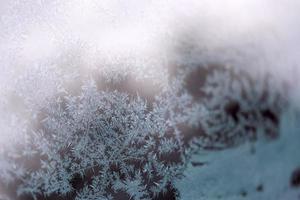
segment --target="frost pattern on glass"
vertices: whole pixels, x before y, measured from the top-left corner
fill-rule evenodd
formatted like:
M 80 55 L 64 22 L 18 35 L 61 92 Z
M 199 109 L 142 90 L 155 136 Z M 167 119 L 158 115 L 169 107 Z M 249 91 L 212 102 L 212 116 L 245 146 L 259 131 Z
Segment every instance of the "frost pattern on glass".
M 262 138 L 275 139 L 279 134 L 280 117 L 284 100 L 280 89 L 272 88 L 272 77 L 256 79 L 249 73 L 238 68 L 206 67 L 179 68 L 172 76 L 166 73 L 170 82 L 163 84 L 153 81 L 153 87 L 159 88 L 152 98 L 135 93 L 125 87 L 114 87 L 123 83 L 128 77 L 128 73 L 123 74 L 123 78 L 117 78 L 114 82 L 104 81 L 102 75 L 82 79 L 80 88 L 76 90 L 64 87 L 65 83 L 79 76 L 74 73 L 68 76 L 58 70 L 37 67 L 17 79 L 16 96 L 23 101 L 24 113 L 30 115 L 26 128 L 22 128 L 24 140 L 17 142 L 18 148 L 1 149 L 1 181 L 8 189 L 12 184 L 17 193 L 11 197 L 21 199 L 27 197 L 40 200 L 44 195 L 50 198 L 64 197 L 80 200 L 105 199 L 148 199 L 163 198 L 163 195 L 175 187 L 172 183 L 182 178 L 183 173 L 192 155 L 203 150 L 219 150 L 239 145 L 247 141 L 254 142 Z

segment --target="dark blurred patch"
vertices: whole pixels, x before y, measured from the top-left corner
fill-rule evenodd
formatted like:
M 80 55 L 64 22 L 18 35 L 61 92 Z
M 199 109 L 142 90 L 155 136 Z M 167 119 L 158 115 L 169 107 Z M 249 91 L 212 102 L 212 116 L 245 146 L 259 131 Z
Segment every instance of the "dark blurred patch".
M 117 191 L 119 192 L 115 193 L 112 195 L 114 200 L 127 200 L 132 199 L 129 194 L 123 191 Z
M 239 110 L 240 112 L 240 107 L 239 103 L 235 101 L 232 101 L 225 105 L 225 109 L 224 107 L 225 113 L 226 113 L 233 118 L 235 122 L 238 122 L 239 121 L 238 116 Z
M 241 190 L 240 194 L 242 197 L 246 197 L 248 195 L 247 191 L 243 190 Z
M 264 188 L 263 184 L 259 184 L 256 188 L 256 191 L 259 192 L 263 192 Z
M 84 187 L 84 179 L 81 175 L 80 177 L 80 174 L 75 174 L 70 183 L 71 183 L 72 188 L 74 188 L 74 190 L 78 191 Z
M 206 162 L 191 162 L 192 166 L 198 167 L 208 164 Z
M 278 124 L 279 122 L 278 116 L 276 116 L 276 115 L 273 111 L 269 109 L 266 109 L 261 111 L 263 117 L 264 117 L 271 120 L 274 124 Z
M 290 183 L 292 187 L 300 187 L 300 167 L 296 169 L 295 169 L 292 174 L 291 176 Z
M 185 77 L 185 87 L 188 91 L 193 97 L 196 101 L 198 101 L 207 96 L 206 95 L 206 94 L 202 89 L 205 84 L 207 78 L 214 70 L 222 68 L 220 64 L 215 63 L 211 63 L 211 64 L 200 66 L 199 66 Z

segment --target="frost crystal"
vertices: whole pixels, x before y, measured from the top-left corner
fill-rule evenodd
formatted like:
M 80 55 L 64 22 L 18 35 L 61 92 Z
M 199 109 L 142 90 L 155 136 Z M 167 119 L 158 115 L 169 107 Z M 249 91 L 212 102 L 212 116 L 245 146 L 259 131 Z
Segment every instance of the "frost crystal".
M 69 93 L 67 88 L 63 88 L 62 79 L 52 71 L 53 76 L 45 75 L 46 71 L 37 70 L 43 74 L 35 73 L 42 82 L 47 78 L 52 80 L 52 84 L 47 85 L 47 89 L 32 83 L 32 77 L 22 76 L 19 80 L 27 84 L 20 88 L 32 87 L 30 92 L 23 92 L 20 96 L 24 98 L 24 112 L 32 113 L 28 129 L 24 135 L 26 139 L 18 148 L 2 152 L 1 176 L 3 183 L 16 185 L 18 199 L 28 196 L 39 200 L 43 195 L 54 199 L 56 194 L 61 197 L 90 200 L 95 199 L 153 199 L 165 194 L 175 181 L 180 178 L 193 152 L 203 149 L 225 148 L 240 144 L 247 140 L 254 141 L 262 134 L 275 138 L 278 134 L 278 124 L 281 107 L 280 93 L 272 92 L 268 79 L 254 84 L 252 77 L 240 70 L 216 69 L 207 72 L 203 85 L 192 85 L 198 89 L 190 88 L 187 81 L 195 71 L 204 69 L 196 67 L 179 70 L 178 75 L 171 77 L 169 84 L 162 86 L 160 92 L 156 94 L 152 101 L 148 102 L 146 97 L 124 91 L 110 90 L 111 85 L 122 83 L 122 78 L 115 83 L 107 83 L 107 88 L 99 87 L 98 83 L 92 79 L 83 82 L 80 90 L 75 93 Z M 48 91 L 57 91 L 54 97 Z M 31 96 L 21 96 L 27 93 Z

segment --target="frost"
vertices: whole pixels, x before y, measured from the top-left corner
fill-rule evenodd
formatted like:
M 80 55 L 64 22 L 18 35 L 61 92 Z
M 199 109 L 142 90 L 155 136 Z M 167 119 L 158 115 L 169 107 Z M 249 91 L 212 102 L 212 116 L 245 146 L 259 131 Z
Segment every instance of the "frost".
M 167 1 L 139 1 L 129 2 L 88 0 L 50 1 L 46 0 L 32 1 L 17 0 L 12 2 L 0 2 L 0 61 L 1 65 L 0 84 L 0 198 L 12 200 L 73 199 L 79 200 L 160 199 L 218 199 L 223 198 L 276 199 L 276 194 L 283 198 L 293 200 L 299 192 L 286 189 L 288 175 L 293 170 L 297 172 L 292 182 L 297 182 L 298 157 L 296 153 L 299 146 L 297 133 L 289 133 L 288 119 L 298 124 L 299 118 L 285 117 L 291 108 L 293 114 L 299 111 L 299 96 L 297 76 L 298 58 L 298 32 L 292 32 L 297 15 L 291 15 L 298 8 L 289 0 L 287 6 L 267 1 L 252 1 L 217 3 L 204 0 L 200 2 L 191 0 L 183 3 Z M 293 8 L 290 15 L 285 14 L 287 8 Z M 278 189 L 273 194 L 269 187 Z M 267 12 L 261 8 L 271 8 Z
M 163 120 L 169 108 L 157 112 L 158 108 L 149 109 L 145 100 L 138 96 L 132 96 L 116 91 L 98 91 L 95 81 L 91 80 L 83 83 L 80 96 L 66 95 L 46 104 L 38 113 L 34 124 L 39 124 L 34 133 L 29 135 L 29 141 L 33 141 L 23 153 L 36 162 L 35 172 L 28 171 L 21 176 L 22 182 L 18 190 L 19 197 L 23 194 L 40 195 L 50 195 L 54 193 L 65 195 L 71 193 L 74 189 L 71 183 L 77 175 L 87 184 L 79 195 L 87 196 L 87 193 L 108 198 L 111 193 L 116 193 L 120 190 L 128 193 L 132 198 L 139 199 L 143 196 L 149 197 L 157 194 L 178 175 L 175 168 L 170 177 L 166 179 L 162 172 L 169 173 L 171 163 L 166 162 L 160 158 L 159 154 L 167 154 L 179 148 L 180 141 L 175 136 L 169 135 L 167 140 L 165 134 L 174 127 L 173 123 L 164 124 L 163 122 L 158 123 L 158 119 Z M 150 169 L 138 175 L 134 172 L 146 166 Z M 108 191 L 110 187 L 116 180 L 120 180 L 114 191 Z M 145 184 L 145 182 L 159 181 L 162 179 L 160 184 Z M 94 182 L 90 186 L 85 178 L 90 178 Z M 25 160 L 21 160 L 24 166 L 29 170 Z M 94 175 L 87 175 L 91 170 Z
M 214 152 L 206 151 L 192 157 L 192 161 L 206 163 L 204 166 L 194 166 L 190 164 L 184 173 L 185 177 L 184 179 L 177 181 L 175 185 L 179 188 L 182 200 L 197 199 L 219 199 L 230 200 L 234 199 L 238 200 L 243 199 L 249 200 L 264 199 L 272 199 L 277 200 L 286 199 L 297 200 L 299 195 L 299 190 L 291 187 L 291 174 L 300 163 L 300 158 L 296 155 L 299 149 L 299 113 L 289 110 L 283 117 L 281 125 L 281 137 L 277 140 L 273 142 L 260 141 L 254 145 L 256 150 L 253 154 L 253 146 L 248 144 L 239 146 L 238 148 L 229 149 L 219 152 Z
M 272 87 L 272 79 L 254 79 L 249 73 L 237 68 L 228 69 L 224 68 L 208 68 L 202 85 L 192 85 L 198 89 L 191 89 L 187 81 L 190 75 L 196 73 L 203 68 L 199 67 L 179 69 L 176 75 L 170 78 L 169 84 L 160 85 L 161 89 L 149 103 L 145 97 L 129 92 L 110 89 L 113 84 L 119 84 L 122 80 L 108 84 L 106 89 L 98 82 L 91 78 L 84 78 L 79 90 L 75 92 L 69 88 L 64 86 L 72 76 L 62 76 L 62 72 L 53 68 L 45 69 L 37 67 L 33 73 L 36 77 L 24 74 L 18 81 L 25 84 L 20 84 L 19 93 L 24 103 L 24 113 L 31 115 L 28 127 L 22 131 L 25 138 L 18 148 L 9 150 L 7 155 L 3 150 L 1 169 L 4 183 L 13 183 L 18 180 L 17 189 L 18 199 L 28 195 L 35 199 L 45 196 L 51 197 L 56 194 L 62 197 L 71 196 L 76 199 L 116 199 L 120 198 L 137 199 L 153 199 L 165 194 L 170 187 L 174 187 L 174 181 L 181 179 L 184 171 L 194 153 L 209 149 L 224 149 L 229 147 L 238 146 L 248 141 L 253 143 L 265 137 L 273 139 L 278 137 L 281 111 L 284 101 L 280 96 L 282 92 Z M 51 81 L 48 85 L 43 83 Z

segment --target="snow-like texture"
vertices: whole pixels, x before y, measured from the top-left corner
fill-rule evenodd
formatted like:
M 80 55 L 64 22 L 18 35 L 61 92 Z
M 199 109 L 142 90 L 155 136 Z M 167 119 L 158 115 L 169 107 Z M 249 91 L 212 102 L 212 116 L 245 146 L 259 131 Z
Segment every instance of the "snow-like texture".
M 293 14 L 299 6 L 295 0 L 288 0 L 287 6 L 267 0 L 242 1 L 232 0 L 215 4 L 210 0 L 149 1 L 91 0 L 53 0 L 18 0 L 14 1 L 0 1 L 0 115 L 0 200 L 122 200 L 225 199 L 299 199 L 300 167 L 298 152 L 299 147 L 299 91 L 298 87 L 299 49 L 294 43 L 298 40 L 299 30 L 283 31 L 288 27 L 296 27 Z
M 151 100 L 131 91 L 126 91 L 127 87 L 116 87 L 124 82 L 128 75 L 124 74 L 123 78 L 119 79 L 112 83 L 106 80 L 86 78 L 77 91 L 63 87 L 64 80 L 69 80 L 71 76 L 60 76 L 54 67 L 49 71 L 39 68 L 31 73 L 38 75 L 36 79 L 29 75 L 21 75 L 17 82 L 21 82 L 16 96 L 23 101 L 24 115 L 30 115 L 27 124 L 27 128 L 21 136 L 25 139 L 14 142 L 19 145 L 16 149 L 3 149 L 2 155 L 1 176 L 5 188 L 16 187 L 16 192 L 14 198 L 28 198 L 39 199 L 43 197 L 54 198 L 62 197 L 76 199 L 144 199 L 163 198 L 164 193 L 174 187 L 173 182 L 181 177 L 193 153 L 208 149 L 222 149 L 235 146 L 247 141 L 254 142 L 263 138 L 273 139 L 279 136 L 278 128 L 280 122 L 281 106 L 285 105 L 279 89 L 269 89 L 267 79 L 253 81 L 254 77 L 240 69 L 234 68 L 227 69 L 220 67 L 209 68 L 201 66 L 197 67 L 179 68 L 168 84 L 160 85 L 154 82 L 154 86 L 160 88 Z M 192 78 L 190 74 L 205 73 L 203 85 L 190 87 L 188 83 Z M 39 86 L 33 81 L 43 82 L 50 79 L 52 83 Z M 106 89 L 102 88 L 106 83 Z

